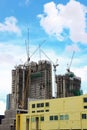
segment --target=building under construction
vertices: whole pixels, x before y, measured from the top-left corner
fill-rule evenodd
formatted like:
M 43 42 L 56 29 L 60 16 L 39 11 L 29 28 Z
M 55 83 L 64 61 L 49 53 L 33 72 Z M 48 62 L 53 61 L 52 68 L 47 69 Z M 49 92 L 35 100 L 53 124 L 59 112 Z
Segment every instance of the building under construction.
M 81 87 L 81 78 L 76 76 L 75 75 L 73 72 L 68 72 L 64 75 L 60 75 L 56 76 L 57 91 L 56 96 L 57 98 L 66 97 L 74 96 L 78 96 L 82 94 Z
M 47 61 L 39 61 L 38 63 L 34 62 L 32 62 L 28 65 L 21 65 L 17 66 L 13 71 L 12 69 L 12 93 L 14 100 L 14 108 L 18 108 L 27 109 L 27 104 L 28 98 L 41 99 L 48 99 L 52 98 L 52 74 L 51 63 Z

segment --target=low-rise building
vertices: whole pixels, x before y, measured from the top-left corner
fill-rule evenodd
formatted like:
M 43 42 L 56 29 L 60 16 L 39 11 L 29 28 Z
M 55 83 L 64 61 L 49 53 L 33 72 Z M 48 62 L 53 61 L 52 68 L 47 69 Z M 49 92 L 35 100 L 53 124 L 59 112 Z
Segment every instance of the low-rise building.
M 86 95 L 63 98 L 49 99 L 42 100 L 30 101 L 28 105 L 28 113 L 26 114 L 20 114 L 20 113 L 16 115 L 16 130 L 87 130 L 87 93 Z

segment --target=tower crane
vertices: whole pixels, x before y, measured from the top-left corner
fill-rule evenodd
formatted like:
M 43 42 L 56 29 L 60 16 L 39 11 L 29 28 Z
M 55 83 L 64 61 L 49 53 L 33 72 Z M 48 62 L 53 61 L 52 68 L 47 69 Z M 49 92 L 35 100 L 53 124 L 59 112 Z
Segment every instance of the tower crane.
M 70 72 L 70 68 L 72 64 L 72 62 L 74 57 L 75 51 L 73 51 L 70 63 L 67 68 L 67 71 Z
M 29 82 L 30 84 L 29 77 L 30 72 L 29 63 L 30 59 L 29 48 L 30 50 L 29 45 L 29 27 L 28 30 L 28 40 L 26 41 L 25 39 L 26 49 L 27 57 L 27 61 L 24 63 L 23 68 L 23 82 L 22 95 L 22 99 L 20 105 L 22 109 L 25 109 L 25 105 L 26 107 L 25 103 L 25 99 L 27 95 L 28 91 L 27 92 L 28 86 Z M 28 70 L 26 81 L 25 79 L 26 75 L 25 69 L 26 71 L 26 66 Z
M 29 88 L 30 86 L 30 81 L 31 83 L 30 78 L 31 69 L 29 63 L 30 63 L 30 59 L 37 51 L 42 45 L 46 40 L 45 40 L 40 44 L 38 48 L 36 48 L 36 49 L 30 56 L 29 49 L 30 51 L 29 44 L 29 27 L 28 30 L 28 41 L 25 41 L 26 46 L 27 60 L 23 66 L 23 86 L 22 93 L 22 97 L 21 106 L 20 104 L 21 108 L 25 109 L 27 104 L 26 103 L 25 101 L 28 95 L 29 97 L 30 93 Z M 27 72 L 26 81 L 25 78 L 25 70 L 26 66 L 28 71 Z

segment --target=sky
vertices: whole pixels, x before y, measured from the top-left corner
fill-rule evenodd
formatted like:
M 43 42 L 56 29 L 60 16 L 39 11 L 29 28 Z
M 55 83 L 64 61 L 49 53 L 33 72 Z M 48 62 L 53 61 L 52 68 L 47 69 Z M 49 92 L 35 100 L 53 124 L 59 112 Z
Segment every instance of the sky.
M 75 73 L 76 76 L 81 78 L 81 90 L 82 88 L 84 94 L 87 94 L 87 1 L 85 0 L 52 0 L 54 1 L 48 0 L 13 0 L 15 1 L 9 0 L 1 0 L 0 3 L 0 114 L 4 114 L 6 107 L 6 95 L 10 93 L 11 93 L 12 80 L 12 76 L 11 72 L 15 67 L 16 66 L 20 64 L 24 64 L 27 60 L 27 52 L 29 52 L 30 60 L 33 61 L 38 62 L 38 60 L 49 60 L 53 63 L 51 64 L 56 64 L 56 60 L 57 61 L 59 65 L 57 68 L 57 74 L 61 74 L 62 75 L 66 73 L 67 71 L 67 67 L 71 67 L 70 68 L 71 71 Z M 73 60 L 72 57 L 73 53 L 74 52 L 75 52 L 73 58 Z M 72 59 L 72 64 L 70 66 L 71 60 Z

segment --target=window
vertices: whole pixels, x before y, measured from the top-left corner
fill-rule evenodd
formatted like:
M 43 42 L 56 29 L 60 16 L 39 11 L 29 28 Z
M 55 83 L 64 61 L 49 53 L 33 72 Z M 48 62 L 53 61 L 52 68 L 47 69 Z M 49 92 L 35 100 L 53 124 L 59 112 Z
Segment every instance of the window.
M 40 103 L 39 104 L 38 102 L 37 107 L 40 107 Z
M 56 115 L 52 116 L 50 116 L 49 119 L 52 120 L 58 120 L 58 116 Z
M 49 107 L 49 102 L 46 102 L 45 106 L 48 107 Z
M 53 120 L 53 116 L 50 116 L 50 120 Z
M 32 104 L 32 108 L 35 108 L 35 104 Z
M 41 110 L 41 112 L 44 112 L 44 110 Z
M 87 106 L 84 106 L 84 109 L 87 109 Z
M 82 119 L 86 119 L 86 114 L 82 114 Z
M 86 97 L 82 99 L 84 100 L 82 101 L 87 102 L 87 98 Z
M 44 107 L 44 103 L 41 103 L 41 107 Z
M 49 112 L 48 108 L 47 110 L 44 111 Z
M 32 113 L 35 113 L 35 111 L 32 111 Z
M 69 115 L 65 115 L 65 120 L 68 120 L 69 119 Z
M 44 110 L 37 110 L 37 112 L 44 112 Z
M 58 120 L 58 116 L 56 114 L 54 117 L 54 120 Z
M 39 109 L 37 112 L 41 112 Z
M 62 115 L 60 115 L 60 120 L 63 120 L 64 118 L 64 116 Z
M 44 117 L 41 117 L 40 120 L 43 121 L 44 121 Z
M 35 122 L 35 118 L 33 116 L 31 119 L 32 122 Z

